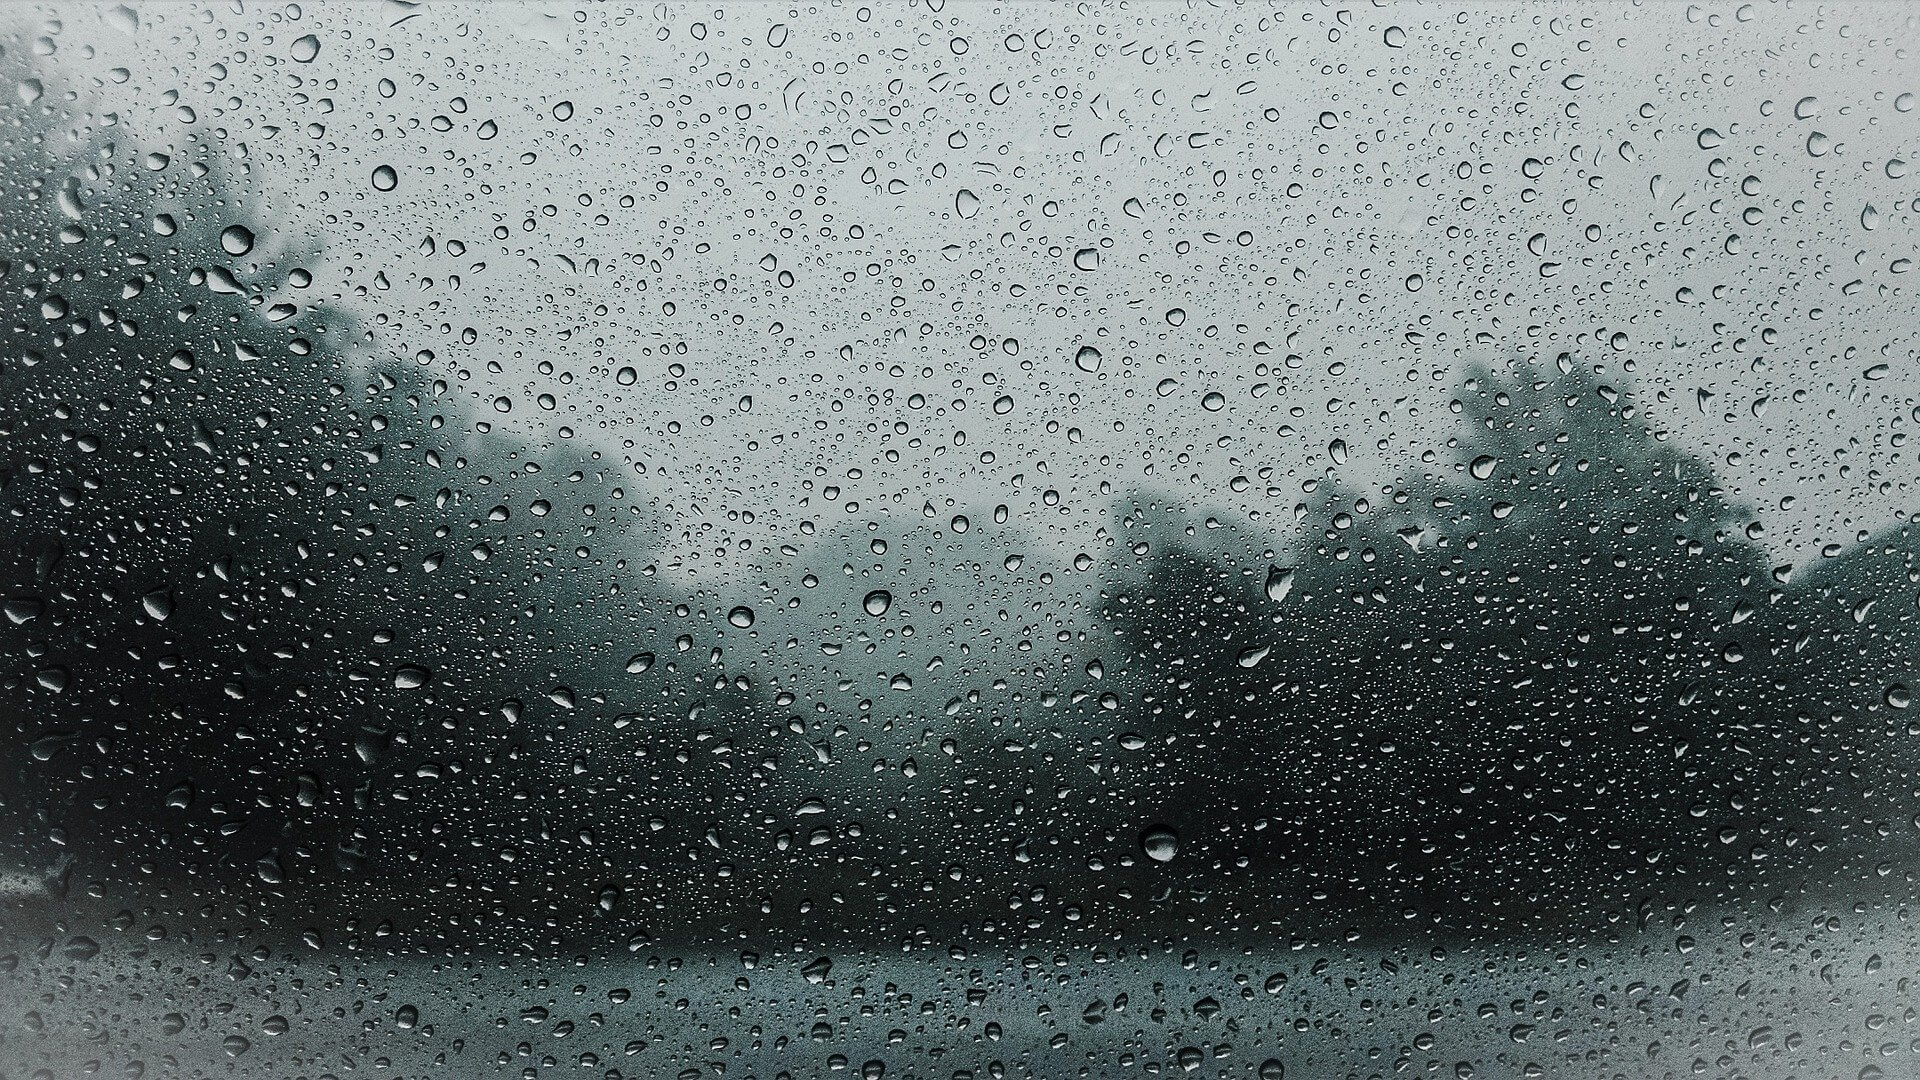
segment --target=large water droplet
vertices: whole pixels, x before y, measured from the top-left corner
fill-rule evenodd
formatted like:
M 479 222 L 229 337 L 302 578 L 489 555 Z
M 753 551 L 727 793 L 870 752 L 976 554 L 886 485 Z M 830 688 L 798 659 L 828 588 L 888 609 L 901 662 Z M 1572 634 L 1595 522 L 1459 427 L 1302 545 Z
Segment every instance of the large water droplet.
M 1266 596 L 1273 602 L 1278 603 L 1284 600 L 1292 589 L 1295 576 L 1295 569 L 1270 566 L 1265 586 Z
M 870 615 L 876 617 L 882 616 L 889 610 L 892 600 L 891 593 L 883 589 L 876 589 L 866 594 L 862 603 L 864 610 Z
M 1178 854 L 1180 841 L 1177 833 L 1170 827 L 1163 824 L 1157 824 L 1147 828 L 1140 834 L 1140 844 L 1143 851 L 1149 858 L 1157 862 L 1169 862 Z
M 171 589 L 162 588 L 146 593 L 142 599 L 142 606 L 146 614 L 157 622 L 165 622 L 174 611 L 174 598 Z
M 245 226 L 235 224 L 227 227 L 220 233 L 220 240 L 223 250 L 230 255 L 239 256 L 244 255 L 251 251 L 255 243 L 255 234 Z

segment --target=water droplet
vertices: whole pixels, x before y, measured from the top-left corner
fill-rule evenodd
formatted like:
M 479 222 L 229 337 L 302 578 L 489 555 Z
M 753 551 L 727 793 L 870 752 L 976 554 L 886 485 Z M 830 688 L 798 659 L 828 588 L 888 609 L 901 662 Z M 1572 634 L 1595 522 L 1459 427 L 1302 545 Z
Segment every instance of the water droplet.
M 963 219 L 973 219 L 977 213 L 980 205 L 979 197 L 969 189 L 962 189 L 957 192 L 955 199 L 955 205 L 956 213 Z
M 237 256 L 244 255 L 251 251 L 255 243 L 255 234 L 245 226 L 236 224 L 224 228 L 220 235 L 220 242 L 224 251 L 230 255 Z
M 321 48 L 320 42 L 315 34 L 308 34 L 298 38 L 292 42 L 289 52 L 293 60 L 299 63 L 312 63 L 317 57 Z
M 397 185 L 397 173 L 391 166 L 383 164 L 375 168 L 371 175 L 371 184 L 376 191 L 389 192 L 395 189 Z
M 1169 862 L 1178 854 L 1180 841 L 1177 833 L 1171 828 L 1161 823 L 1149 827 L 1141 833 L 1139 840 L 1143 852 L 1151 859 L 1157 862 Z
M 876 589 L 866 594 L 862 603 L 864 610 L 871 616 L 878 617 L 884 615 L 889 609 L 892 602 L 892 595 L 885 589 Z
M 393 684 L 396 689 L 411 689 L 418 688 L 426 684 L 431 678 L 431 672 L 423 667 L 411 665 L 404 665 L 395 669 L 393 676 Z
M 1406 34 L 1403 28 L 1397 25 L 1393 25 L 1386 28 L 1383 34 L 1383 41 L 1386 46 L 1392 48 L 1401 48 L 1405 46 Z
M 749 628 L 755 623 L 755 613 L 750 607 L 743 605 L 732 608 L 729 612 L 727 618 L 729 623 L 738 628 L 744 629 Z
M 1498 459 L 1490 455 L 1480 455 L 1472 460 L 1469 466 L 1470 473 L 1476 480 L 1485 480 L 1492 474 L 1498 463 Z
M 1895 709 L 1907 709 L 1911 703 L 1911 694 L 1907 686 L 1902 683 L 1896 682 L 1889 685 L 1885 692 L 1885 701 L 1888 706 Z
M 165 622 L 173 614 L 175 603 L 171 589 L 161 588 L 149 592 L 142 597 L 142 606 L 146 614 L 157 622 Z
M 552 108 L 552 116 L 556 121 L 563 122 L 570 120 L 574 114 L 574 104 L 569 100 L 564 100 L 555 104 Z
M 1295 569 L 1270 566 L 1265 586 L 1265 592 L 1270 601 L 1278 603 L 1284 600 L 1292 589 L 1295 576 Z
M 1348 459 L 1348 447 L 1343 439 L 1334 439 L 1328 445 L 1328 452 L 1335 465 L 1344 465 Z
M 625 670 L 631 674 L 643 673 L 653 666 L 655 658 L 653 652 L 642 652 L 630 657 L 625 666 Z
M 1075 366 L 1080 370 L 1087 373 L 1095 373 L 1099 370 L 1102 360 L 1102 353 L 1092 346 L 1082 345 L 1074 357 Z

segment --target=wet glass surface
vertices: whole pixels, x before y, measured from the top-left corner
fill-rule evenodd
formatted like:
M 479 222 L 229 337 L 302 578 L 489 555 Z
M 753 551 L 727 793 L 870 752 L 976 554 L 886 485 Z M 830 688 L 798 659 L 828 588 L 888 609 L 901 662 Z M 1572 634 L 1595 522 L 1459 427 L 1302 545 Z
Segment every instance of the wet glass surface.
M 1909 515 L 1916 485 L 1917 13 L 1904 5 L 441 5 L 13 5 L 0 18 L 0 1080 L 70 1077 L 1262 1077 L 1904 1078 L 1920 1071 L 1915 874 L 1920 867 L 1920 543 Z

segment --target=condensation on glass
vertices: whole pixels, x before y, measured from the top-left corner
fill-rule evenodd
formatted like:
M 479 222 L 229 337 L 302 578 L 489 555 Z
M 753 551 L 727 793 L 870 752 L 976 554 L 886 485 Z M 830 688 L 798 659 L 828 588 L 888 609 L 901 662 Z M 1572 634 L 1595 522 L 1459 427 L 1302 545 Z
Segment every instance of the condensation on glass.
M 195 1077 L 1297 1077 L 1888 1078 L 1920 1076 L 1915 869 L 1920 869 L 1920 540 L 1909 517 L 1920 478 L 1916 9 L 1893 4 L 1405 5 L 17 4 L 0 12 L 0 1078 Z

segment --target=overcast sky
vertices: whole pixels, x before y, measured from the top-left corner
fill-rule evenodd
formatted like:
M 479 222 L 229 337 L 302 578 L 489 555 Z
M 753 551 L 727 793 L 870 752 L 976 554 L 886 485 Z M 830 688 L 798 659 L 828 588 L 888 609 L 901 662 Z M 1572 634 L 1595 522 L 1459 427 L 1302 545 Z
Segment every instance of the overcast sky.
M 663 542 L 695 572 L 738 576 L 715 551 L 778 548 L 804 520 L 960 513 L 1007 503 L 1016 529 L 1090 551 L 1113 494 L 1151 487 L 1205 512 L 1273 514 L 1300 502 L 1302 480 L 1333 474 L 1363 488 L 1453 466 L 1451 401 L 1467 365 L 1563 351 L 1641 396 L 1648 422 L 1712 464 L 1736 503 L 1755 509 L 1778 556 L 1802 562 L 1902 515 L 1917 474 L 1907 434 L 1916 402 L 1914 252 L 1917 66 L 1895 36 L 1914 14 L 1896 4 L 1831 15 L 1777 5 L 1597 7 L 1588 19 L 1499 4 L 1459 18 L 1423 8 L 1134 5 L 1125 9 L 830 5 L 793 15 L 785 5 L 552 7 L 381 4 L 314 6 L 62 8 L 48 66 L 139 146 L 225 155 L 265 236 L 259 253 L 321 242 L 320 285 L 368 328 L 372 354 L 431 364 L 505 429 L 599 445 L 677 527 Z M 17 24 L 49 19 L 22 6 L 0 16 Z

